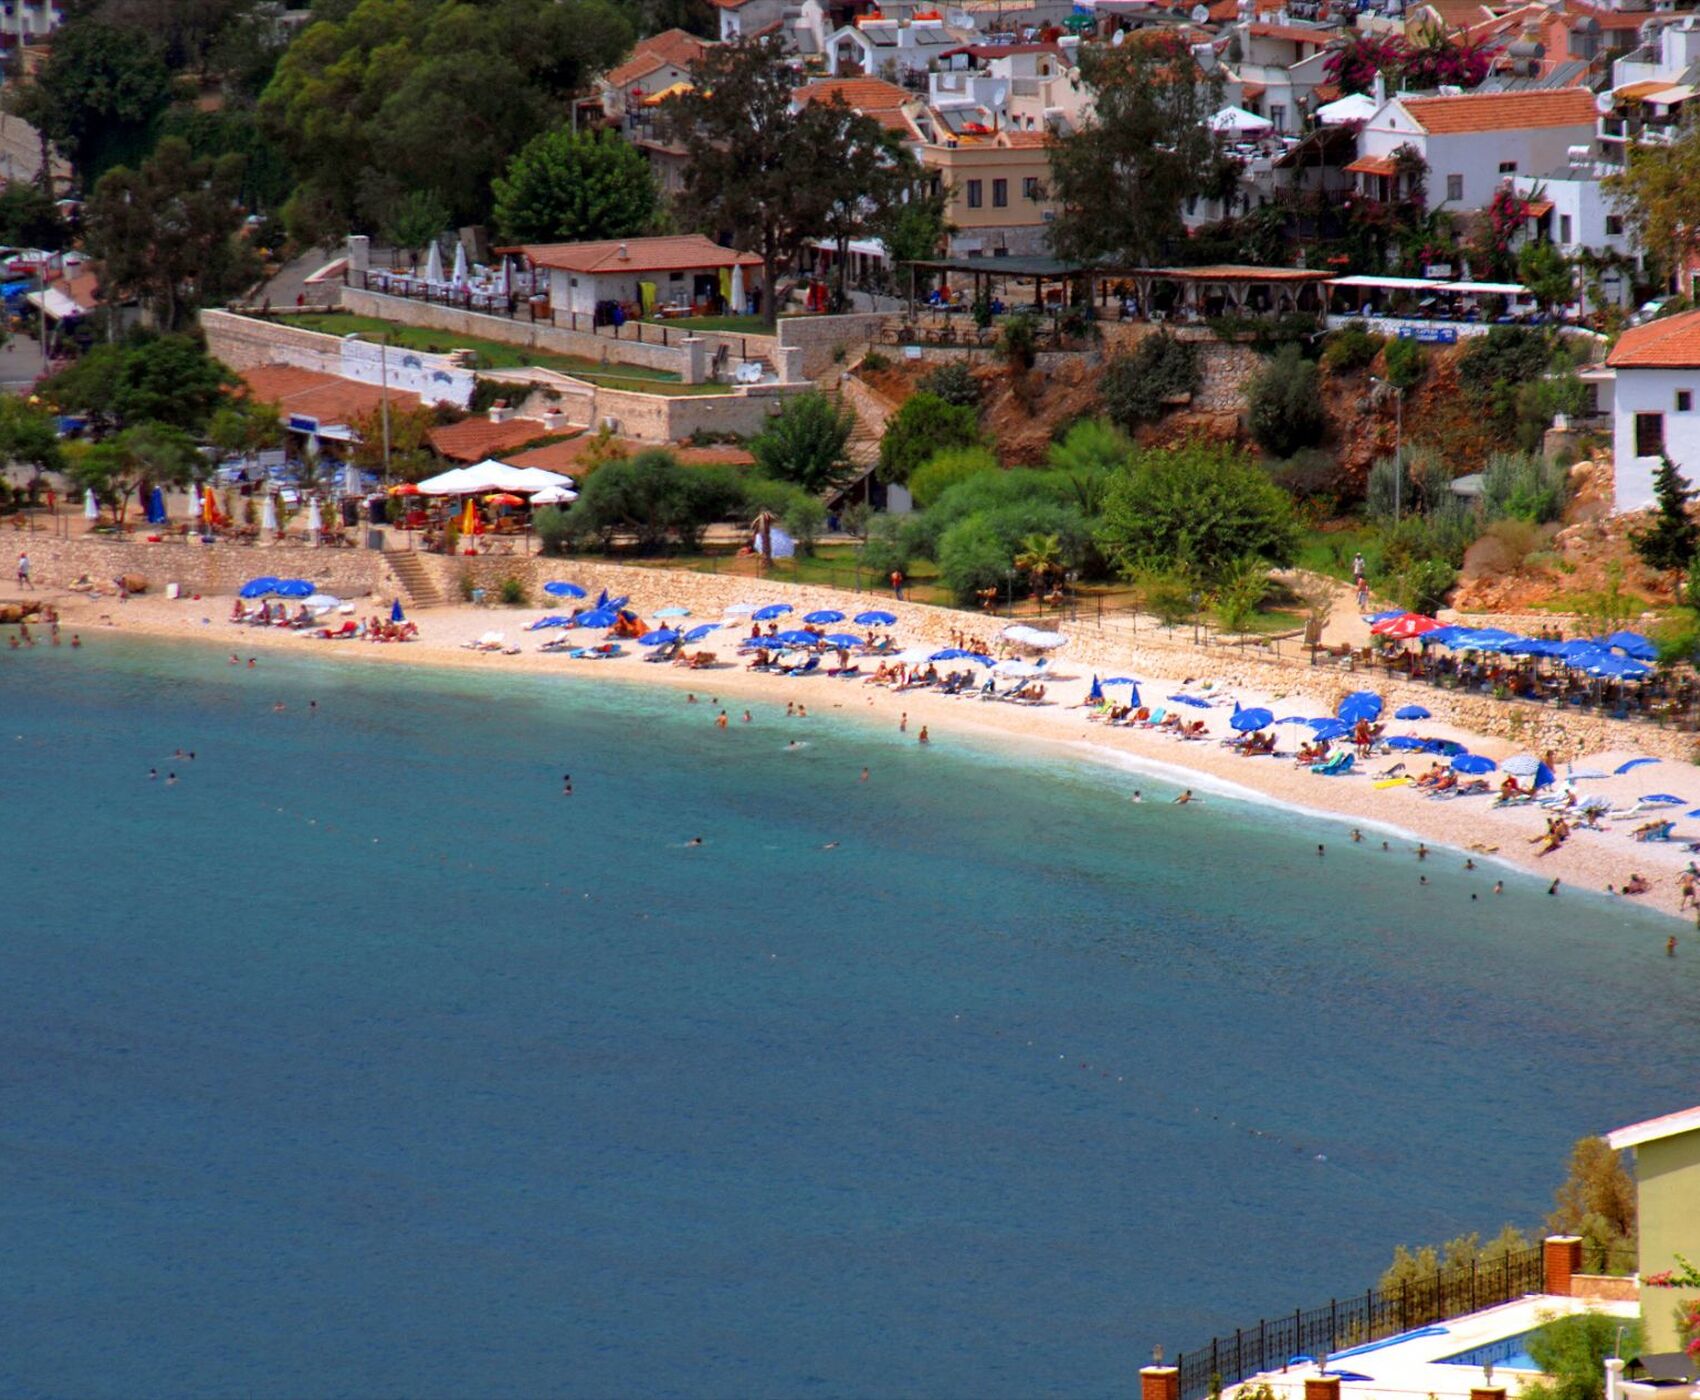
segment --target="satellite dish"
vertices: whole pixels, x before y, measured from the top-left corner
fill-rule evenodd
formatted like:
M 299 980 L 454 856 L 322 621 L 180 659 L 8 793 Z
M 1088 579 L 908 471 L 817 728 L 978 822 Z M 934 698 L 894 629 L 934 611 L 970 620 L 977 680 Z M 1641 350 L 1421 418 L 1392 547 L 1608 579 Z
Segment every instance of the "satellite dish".
M 1197 4 L 1191 10 L 1189 16 L 1193 24 L 1202 25 L 1207 23 L 1210 17 L 1210 12 L 1207 6 L 1203 4 Z
M 1611 92 L 1603 91 L 1595 96 L 1596 111 L 1602 115 L 1608 115 L 1613 112 L 1615 105 L 1615 100 Z
M 1126 31 L 1117 29 L 1111 40 L 1112 47 L 1119 47 L 1123 45 Z

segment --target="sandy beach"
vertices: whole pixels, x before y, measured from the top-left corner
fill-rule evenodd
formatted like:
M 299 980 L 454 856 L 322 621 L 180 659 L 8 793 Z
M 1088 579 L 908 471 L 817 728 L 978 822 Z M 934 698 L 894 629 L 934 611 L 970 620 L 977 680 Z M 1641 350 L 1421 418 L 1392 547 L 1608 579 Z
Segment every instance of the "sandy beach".
M 1700 841 L 1700 827 L 1681 818 L 1696 799 L 1691 767 L 1668 757 L 1623 776 L 1578 782 L 1579 795 L 1609 797 L 1614 808 L 1629 807 L 1639 795 L 1670 791 L 1685 803 L 1603 823 L 1600 831 L 1581 830 L 1545 858 L 1533 854 L 1548 814 L 1536 806 L 1494 808 L 1488 796 L 1439 801 L 1410 786 L 1376 786 L 1374 777 L 1402 758 L 1413 775 L 1429 766 L 1425 754 L 1378 754 L 1344 777 L 1319 777 L 1292 761 L 1302 730 L 1279 727 L 1280 757 L 1243 757 L 1222 745 L 1234 705 L 1269 705 L 1278 714 L 1329 714 L 1342 686 L 1338 675 L 1215 662 L 1209 680 L 1188 652 L 1131 641 L 1123 662 L 1153 708 L 1184 688 L 1213 701 L 1210 708 L 1183 708 L 1184 718 L 1205 720 L 1207 738 L 1185 742 L 1167 733 L 1095 723 L 1082 703 L 1104 659 L 1072 660 L 1067 646 L 1053 659 L 1047 705 L 1028 707 L 917 690 L 898 693 L 863 681 L 877 663 L 863 658 L 863 677 L 841 680 L 819 675 L 802 678 L 748 671 L 733 656 L 735 631 L 717 648 L 721 664 L 704 671 L 648 662 L 628 643 L 624 657 L 592 662 L 536 650 L 553 632 L 525 632 L 540 608 L 438 607 L 415 615 L 421 636 L 405 645 L 322 641 L 308 634 L 232 623 L 230 597 L 117 599 L 44 589 L 61 614 L 63 640 L 76 632 L 90 648 L 114 633 L 193 642 L 207 650 L 209 666 L 286 651 L 355 664 L 447 666 L 492 672 L 566 673 L 578 678 L 675 690 L 684 705 L 693 694 L 707 726 L 726 708 L 730 722 L 785 723 L 787 702 L 803 705 L 811 717 L 832 712 L 927 735 L 935 746 L 965 739 L 1042 745 L 1126 770 L 1130 801 L 1146 773 L 1156 782 L 1276 804 L 1336 819 L 1343 824 L 1334 841 L 1388 842 L 1390 853 L 1416 867 L 1418 843 L 1427 843 L 1429 863 L 1474 861 L 1481 870 L 1484 900 L 1506 864 L 1561 883 L 1558 896 L 1577 888 L 1605 893 L 1639 871 L 1653 886 L 1637 902 L 1676 915 L 1682 902 L 1677 879 L 1691 858 L 1682 842 L 1639 843 L 1631 833 L 1646 820 L 1670 816 L 1678 833 Z M 1389 730 L 1450 739 L 1497 760 L 1526 749 L 1437 719 L 1414 724 L 1391 723 Z M 992 633 L 988 618 L 927 608 L 928 641 L 954 626 Z M 680 591 L 676 575 L 645 569 L 651 596 L 632 599 L 640 613 Z M 847 613 L 873 606 L 868 597 L 808 588 L 806 607 L 837 606 Z M 1576 755 L 1575 764 L 1606 771 L 1650 751 L 1625 749 Z M 518 655 L 466 650 L 467 642 L 497 630 Z M 906 616 L 893 630 L 900 644 L 918 639 Z M 388 609 L 371 598 L 355 604 L 360 617 Z M 720 620 L 704 609 L 693 620 Z

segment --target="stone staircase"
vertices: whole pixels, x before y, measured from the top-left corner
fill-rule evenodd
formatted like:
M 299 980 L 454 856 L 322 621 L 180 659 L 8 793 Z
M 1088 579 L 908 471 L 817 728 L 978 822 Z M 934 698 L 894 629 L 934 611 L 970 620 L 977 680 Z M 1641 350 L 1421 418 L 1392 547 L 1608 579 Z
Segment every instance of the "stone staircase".
M 846 411 L 852 416 L 852 427 L 846 450 L 847 460 L 861 472 L 877 464 L 884 424 L 882 419 L 869 413 L 870 404 L 868 392 L 859 382 L 852 381 L 838 368 L 817 379 L 817 386 L 840 411 Z
M 420 557 L 411 551 L 386 554 L 386 559 L 410 605 L 417 609 L 442 606 L 445 600 L 431 573 Z

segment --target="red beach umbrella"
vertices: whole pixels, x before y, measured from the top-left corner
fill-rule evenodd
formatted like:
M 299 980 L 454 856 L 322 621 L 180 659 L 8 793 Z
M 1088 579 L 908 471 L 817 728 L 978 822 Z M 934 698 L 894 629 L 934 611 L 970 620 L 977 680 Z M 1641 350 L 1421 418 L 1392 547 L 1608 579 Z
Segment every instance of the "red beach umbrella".
M 1414 638 L 1442 627 L 1435 619 L 1422 615 L 1408 612 L 1373 624 L 1370 629 L 1372 634 L 1400 639 Z

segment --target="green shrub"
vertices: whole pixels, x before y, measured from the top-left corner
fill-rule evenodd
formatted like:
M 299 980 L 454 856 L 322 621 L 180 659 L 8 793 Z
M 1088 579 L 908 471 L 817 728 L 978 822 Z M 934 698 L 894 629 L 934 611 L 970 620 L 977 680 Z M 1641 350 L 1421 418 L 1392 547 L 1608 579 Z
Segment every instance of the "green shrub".
M 902 539 L 903 519 L 883 512 L 872 517 L 868 522 L 866 538 L 857 551 L 858 561 L 879 579 L 884 580 L 894 571 L 907 573 L 913 554 L 906 548 Z
M 1031 369 L 1036 362 L 1038 338 L 1038 321 L 1031 313 L 1022 312 L 1007 317 L 999 341 L 1000 351 L 1012 372 L 1021 373 Z
M 1569 494 L 1569 476 L 1565 470 L 1535 454 L 1522 452 L 1499 452 L 1491 455 L 1483 472 L 1483 509 L 1489 521 L 1509 517 L 1536 523 L 1545 523 L 1561 518 Z
M 888 422 L 880 444 L 879 477 L 885 482 L 906 483 L 915 470 L 945 448 L 974 446 L 981 442 L 977 417 L 972 408 L 950 404 L 929 392 L 912 395 Z
M 851 474 L 844 455 L 855 421 L 852 414 L 819 391 L 813 390 L 788 398 L 748 446 L 762 472 L 774 478 L 795 483 L 808 492 L 821 493 L 841 485 Z
M 1402 391 L 1412 388 L 1422 380 L 1426 366 L 1426 357 L 1422 346 L 1416 339 L 1400 337 L 1387 342 L 1384 353 L 1384 376 L 1387 382 Z
M 1156 421 L 1172 409 L 1171 400 L 1196 393 L 1202 381 L 1197 346 L 1165 331 L 1146 336 L 1131 353 L 1116 356 L 1105 366 L 1100 382 L 1100 392 L 1108 418 L 1129 433 L 1142 423 Z
M 870 348 L 863 356 L 860 362 L 861 367 L 872 372 L 879 372 L 888 369 L 891 363 L 889 357 L 877 349 Z
M 1385 343 L 1384 337 L 1368 330 L 1363 321 L 1355 320 L 1326 337 L 1319 362 L 1333 373 L 1346 373 L 1360 371 L 1368 368 Z
M 1604 1361 L 1612 1356 L 1634 1357 L 1642 1350 L 1642 1325 L 1602 1313 L 1581 1313 L 1546 1321 L 1529 1336 L 1528 1353 L 1544 1375 L 1523 1385 L 1519 1400 L 1601 1400 L 1605 1393 Z
M 1325 425 L 1317 366 L 1304 358 L 1296 346 L 1285 346 L 1252 380 L 1248 388 L 1249 424 L 1254 439 L 1268 452 L 1284 459 L 1320 441 Z
M 1444 559 L 1432 558 L 1415 561 L 1394 577 L 1393 596 L 1400 606 L 1412 611 L 1430 614 L 1445 604 L 1445 597 L 1457 581 L 1456 568 Z
M 532 517 L 532 526 L 539 539 L 543 554 L 556 557 L 562 553 L 569 536 L 565 512 L 557 506 L 543 506 L 534 511 Z
M 502 579 L 498 587 L 498 596 L 504 605 L 517 607 L 526 606 L 529 600 L 527 589 L 523 581 L 517 577 L 511 575 Z
M 962 407 L 979 408 L 982 396 L 982 385 L 969 364 L 961 361 L 953 361 L 941 365 L 919 379 L 916 387 L 919 392 L 931 393 L 949 404 Z
M 923 508 L 933 505 L 950 487 L 979 473 L 1000 470 L 1000 464 L 992 450 L 982 446 L 946 448 L 937 453 L 911 475 L 908 486 L 916 505 Z
M 1338 491 L 1341 479 L 1338 464 L 1330 453 L 1320 448 L 1304 448 L 1285 460 L 1272 463 L 1268 468 L 1272 479 L 1281 488 L 1300 500 L 1332 498 Z

